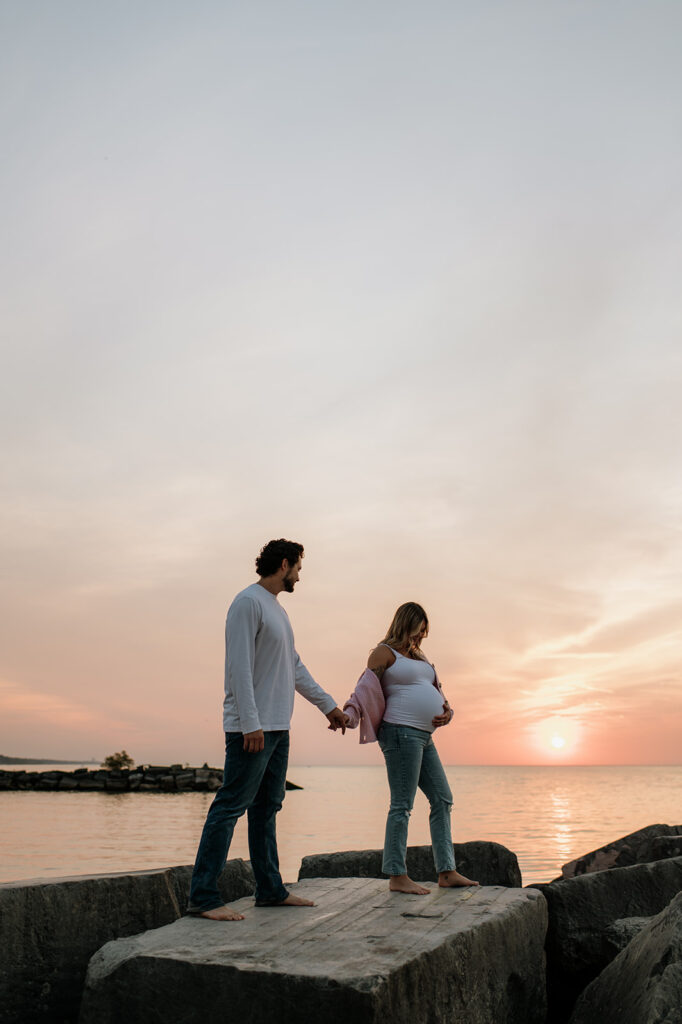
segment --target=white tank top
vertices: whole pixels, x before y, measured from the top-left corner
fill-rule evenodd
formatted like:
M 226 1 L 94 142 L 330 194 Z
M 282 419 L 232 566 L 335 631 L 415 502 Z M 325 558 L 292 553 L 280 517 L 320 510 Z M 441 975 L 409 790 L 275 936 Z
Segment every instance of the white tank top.
M 432 733 L 434 729 L 432 722 L 433 717 L 443 713 L 444 699 L 434 683 L 435 673 L 433 666 L 425 661 L 408 658 L 389 647 L 396 657 L 394 664 L 385 669 L 381 681 L 386 701 L 384 720 L 392 724 L 409 726 Z

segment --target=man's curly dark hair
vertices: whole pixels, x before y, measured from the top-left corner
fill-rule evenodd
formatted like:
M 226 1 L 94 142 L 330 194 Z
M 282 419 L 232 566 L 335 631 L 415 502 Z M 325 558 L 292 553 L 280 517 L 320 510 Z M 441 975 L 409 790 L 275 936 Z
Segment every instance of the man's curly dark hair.
M 290 566 L 294 566 L 305 551 L 302 544 L 281 538 L 276 540 L 271 540 L 263 547 L 255 562 L 256 570 L 259 576 L 266 577 L 273 575 L 279 570 L 284 559 L 288 561 Z

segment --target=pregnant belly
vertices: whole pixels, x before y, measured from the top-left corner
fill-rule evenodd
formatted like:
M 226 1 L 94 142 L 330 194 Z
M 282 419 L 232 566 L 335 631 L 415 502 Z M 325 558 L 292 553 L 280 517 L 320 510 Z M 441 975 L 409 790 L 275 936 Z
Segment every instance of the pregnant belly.
M 387 695 L 387 704 L 384 719 L 390 723 L 407 725 L 431 732 L 433 731 L 432 718 L 443 713 L 443 697 L 432 683 L 425 682 L 399 686 Z

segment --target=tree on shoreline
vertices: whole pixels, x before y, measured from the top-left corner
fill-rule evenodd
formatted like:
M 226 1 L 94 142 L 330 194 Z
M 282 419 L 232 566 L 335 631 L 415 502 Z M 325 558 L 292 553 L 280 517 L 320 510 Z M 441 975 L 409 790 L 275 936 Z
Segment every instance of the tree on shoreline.
M 116 770 L 132 768 L 135 763 L 133 758 L 124 750 L 107 756 L 102 763 L 101 767 L 110 770 Z

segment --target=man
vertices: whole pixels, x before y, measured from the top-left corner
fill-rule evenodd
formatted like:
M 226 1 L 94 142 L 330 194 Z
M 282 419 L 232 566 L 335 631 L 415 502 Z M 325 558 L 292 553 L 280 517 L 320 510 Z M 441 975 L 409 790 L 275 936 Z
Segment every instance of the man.
M 331 696 L 318 685 L 298 657 L 288 616 L 276 597 L 282 592 L 292 593 L 300 575 L 303 545 L 282 539 L 270 541 L 261 551 L 255 565 L 260 580 L 236 595 L 227 613 L 224 721 L 226 756 L 223 782 L 209 810 L 201 838 L 190 889 L 189 913 L 216 920 L 242 920 L 244 916 L 226 907 L 217 890 L 217 879 L 225 864 L 236 821 L 247 810 L 250 859 L 256 881 L 256 906 L 313 906 L 312 902 L 288 893 L 279 873 L 275 818 L 284 798 L 289 746 L 289 731 L 296 690 L 326 715 L 331 729 L 345 731 L 345 717 Z

